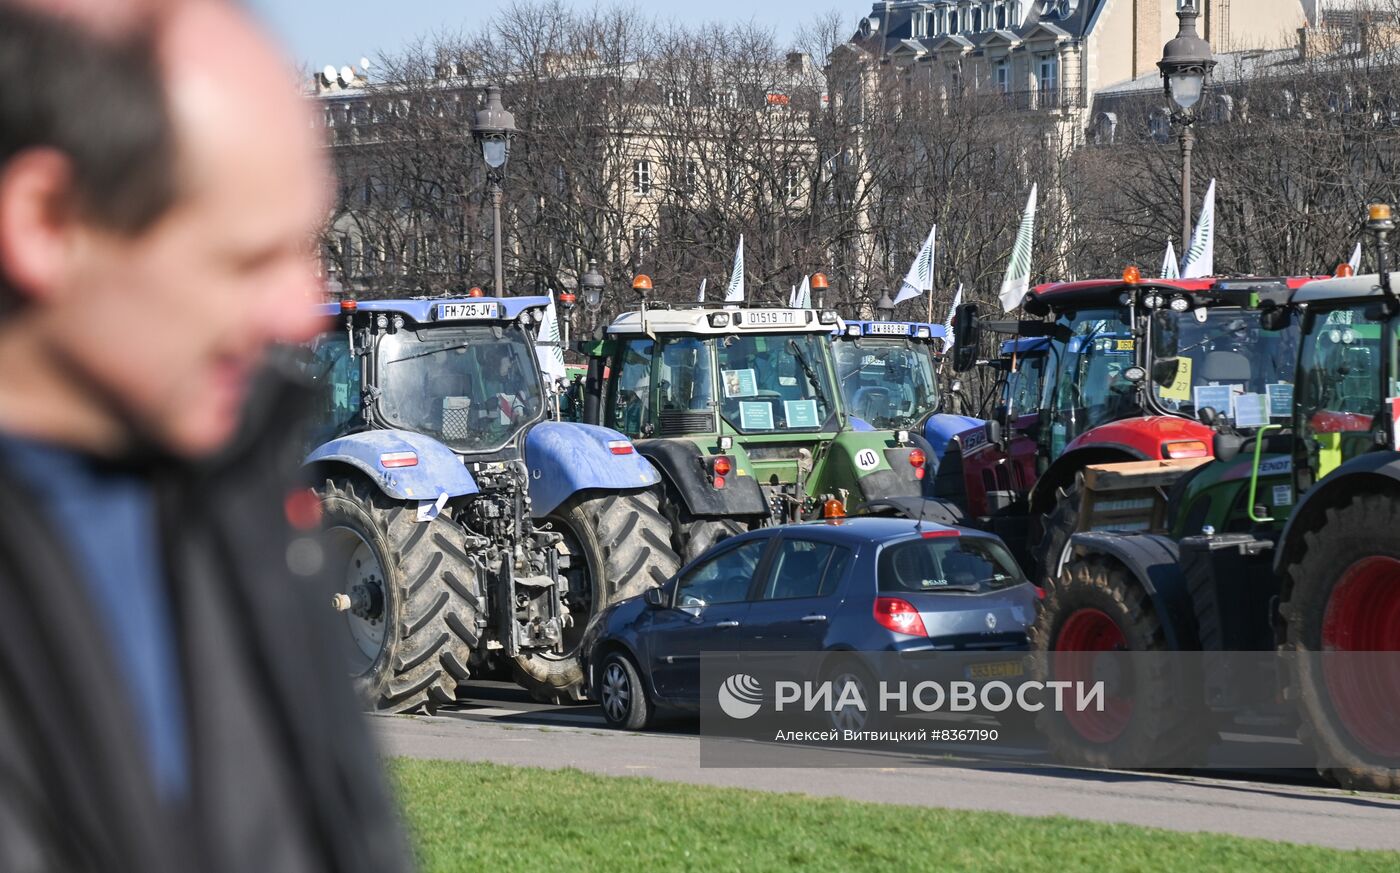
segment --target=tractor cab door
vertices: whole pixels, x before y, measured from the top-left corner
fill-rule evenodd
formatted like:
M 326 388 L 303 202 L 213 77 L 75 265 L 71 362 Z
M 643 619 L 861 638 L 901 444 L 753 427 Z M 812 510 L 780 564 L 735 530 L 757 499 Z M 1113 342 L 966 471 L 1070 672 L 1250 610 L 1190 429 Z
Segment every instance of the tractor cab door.
M 1295 431 L 1300 437 L 1295 444 L 1295 468 L 1316 482 L 1349 459 L 1380 447 L 1374 432 L 1379 423 L 1387 421 L 1386 394 L 1386 356 L 1395 356 L 1395 325 L 1368 320 L 1363 304 L 1309 315 L 1299 360 Z M 1299 482 L 1300 490 L 1311 482 Z
M 1094 427 L 1137 414 L 1140 410 L 1135 383 L 1127 378 L 1126 371 L 1136 364 L 1136 346 L 1131 327 L 1118 309 L 1096 308 L 1062 314 L 1058 322 L 1068 330 L 1067 338 L 1052 337 L 1048 372 L 1052 374 L 1047 386 L 1038 440 L 1041 458 L 1052 463 L 1076 437 Z

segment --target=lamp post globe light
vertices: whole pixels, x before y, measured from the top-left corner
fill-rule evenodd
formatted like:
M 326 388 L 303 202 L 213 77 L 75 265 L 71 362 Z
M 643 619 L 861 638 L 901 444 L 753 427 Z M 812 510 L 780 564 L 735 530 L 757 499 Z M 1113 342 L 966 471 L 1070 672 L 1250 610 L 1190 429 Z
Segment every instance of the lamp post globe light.
M 512 139 L 517 131 L 512 113 L 505 110 L 501 101 L 501 87 L 494 85 L 488 87 L 485 106 L 475 112 L 471 128 L 472 136 L 480 149 L 486 166 L 493 207 L 494 255 L 494 291 L 497 296 L 504 296 L 501 210 L 503 197 L 501 184 L 509 157 Z
M 895 304 L 887 291 L 884 291 L 875 306 L 878 321 L 889 321 L 893 320 Z
M 1216 64 L 1210 44 L 1197 33 L 1196 26 L 1198 15 L 1194 0 L 1186 0 L 1177 13 L 1179 24 L 1178 34 L 1164 46 L 1163 56 L 1158 65 L 1172 110 L 1171 119 L 1179 131 L 1182 166 L 1182 210 L 1183 216 L 1182 253 L 1189 249 L 1191 228 L 1191 177 L 1190 162 L 1194 139 L 1195 108 L 1201 99 L 1207 78 Z
M 589 314 L 590 331 L 596 330 L 596 320 L 601 307 L 605 282 L 604 278 L 597 270 L 596 260 L 590 258 L 587 271 L 580 277 L 579 285 L 582 290 L 584 299 L 584 305 Z

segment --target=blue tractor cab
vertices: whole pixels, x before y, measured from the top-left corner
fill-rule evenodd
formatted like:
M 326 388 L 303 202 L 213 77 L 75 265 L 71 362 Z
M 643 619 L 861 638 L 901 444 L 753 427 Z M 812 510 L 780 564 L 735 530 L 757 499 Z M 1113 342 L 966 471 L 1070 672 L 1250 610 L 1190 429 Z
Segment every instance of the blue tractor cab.
M 576 648 L 591 619 L 605 606 L 667 579 L 678 563 L 653 489 L 660 479 L 625 436 L 611 429 L 551 420 L 534 340 L 549 303 L 547 296 L 344 301 L 319 308 L 333 325 L 308 346 L 305 367 L 320 390 L 306 463 L 315 476 L 327 529 L 325 557 L 339 586 L 332 605 L 344 616 L 344 647 L 350 672 L 365 702 L 379 711 L 400 712 L 452 701 L 458 683 L 498 658 L 510 665 L 517 679 L 542 700 L 580 699 L 583 685 Z

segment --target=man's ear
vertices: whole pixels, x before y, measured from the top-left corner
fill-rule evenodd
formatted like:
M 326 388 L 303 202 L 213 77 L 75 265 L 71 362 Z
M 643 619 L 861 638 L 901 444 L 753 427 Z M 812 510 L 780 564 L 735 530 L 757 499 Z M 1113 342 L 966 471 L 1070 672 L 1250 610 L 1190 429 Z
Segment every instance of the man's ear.
M 17 293 L 29 299 L 44 299 L 57 293 L 71 267 L 69 260 L 73 252 L 75 223 L 78 219 L 73 188 L 73 175 L 70 161 L 56 149 L 36 148 L 19 153 L 0 167 L 0 273 Z

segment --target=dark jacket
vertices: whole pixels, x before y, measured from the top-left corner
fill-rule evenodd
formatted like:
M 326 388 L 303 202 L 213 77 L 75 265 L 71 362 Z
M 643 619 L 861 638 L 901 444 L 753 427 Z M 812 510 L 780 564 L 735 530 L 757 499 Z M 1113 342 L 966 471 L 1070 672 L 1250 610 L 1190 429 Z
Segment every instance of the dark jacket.
M 61 532 L 54 531 L 0 463 L 0 870 L 10 873 L 33 871 L 209 871 L 368 871 L 395 873 L 411 865 L 367 723 L 353 698 L 331 625 L 330 585 L 318 576 L 299 576 L 288 567 L 288 547 L 308 535 L 289 526 L 283 502 L 296 483 L 299 448 L 295 435 L 300 393 L 280 380 L 264 380 L 241 437 L 223 458 L 198 468 L 151 456 L 142 465 L 156 484 L 183 684 L 191 789 L 186 803 L 160 803 L 136 720 L 83 579 L 76 577 Z M 295 566 L 308 567 L 303 542 Z

